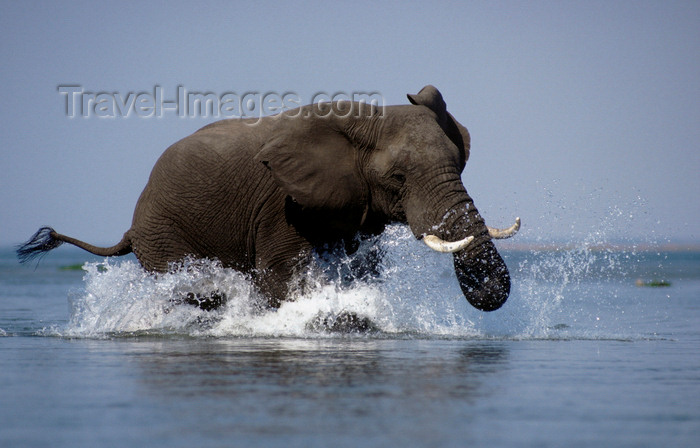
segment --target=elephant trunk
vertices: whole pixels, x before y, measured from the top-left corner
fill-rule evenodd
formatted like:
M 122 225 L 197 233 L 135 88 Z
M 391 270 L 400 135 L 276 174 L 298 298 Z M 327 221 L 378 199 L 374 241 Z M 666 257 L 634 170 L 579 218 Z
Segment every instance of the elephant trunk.
M 513 228 L 500 231 L 487 227 L 467 194 L 464 191 L 450 207 L 445 207 L 448 211 L 437 226 L 426 227 L 426 222 L 430 220 L 430 212 L 418 214 L 408 213 L 409 224 L 416 235 L 424 238 L 439 234 L 438 242 L 425 241 L 434 250 L 453 253 L 455 272 L 464 296 L 471 305 L 482 311 L 492 311 L 501 307 L 506 301 L 510 292 L 510 276 L 506 265 L 493 243 L 492 238 L 512 236 L 519 229 L 519 218 Z M 432 220 L 438 219 L 433 215 Z
M 482 311 L 494 311 L 501 307 L 506 301 L 510 292 L 510 275 L 505 263 L 490 239 L 471 248 L 453 254 L 455 272 L 464 296 L 471 305 Z
M 508 269 L 492 240 L 512 237 L 519 229 L 521 219 L 517 218 L 515 224 L 507 229 L 502 230 L 486 226 L 477 214 L 476 217 L 468 218 L 466 224 L 459 225 L 455 228 L 466 228 L 468 236 L 463 241 L 470 241 L 462 250 L 453 252 L 455 272 L 462 291 L 468 302 L 476 308 L 483 311 L 493 311 L 499 309 L 506 301 L 510 292 L 510 277 Z M 471 221 L 471 228 L 467 225 Z M 457 218 L 458 222 L 463 220 Z

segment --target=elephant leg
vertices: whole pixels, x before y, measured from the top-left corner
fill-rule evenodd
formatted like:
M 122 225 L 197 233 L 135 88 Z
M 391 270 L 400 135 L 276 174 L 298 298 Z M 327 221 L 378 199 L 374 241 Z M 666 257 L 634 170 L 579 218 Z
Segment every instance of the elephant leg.
M 360 235 L 353 239 L 343 240 L 338 243 L 315 248 L 315 254 L 318 259 L 321 270 L 330 281 L 334 281 L 345 287 L 349 287 L 357 281 L 366 282 L 372 282 L 379 279 L 383 270 L 382 264 L 384 252 L 378 243 L 379 239 L 373 236 L 369 237 Z
M 254 274 L 254 280 L 259 290 L 266 299 L 270 308 L 279 308 L 282 301 L 287 300 L 289 295 L 297 290 L 303 290 L 303 279 L 296 275 L 304 268 L 303 260 L 298 257 L 292 259 L 272 264 L 261 261 L 258 265 Z
M 356 240 L 357 247 L 353 252 L 348 251 L 347 253 L 353 255 L 350 265 L 352 272 L 352 279 L 364 281 L 374 281 L 380 278 L 383 270 L 382 264 L 385 252 L 380 246 L 378 237 L 363 237 L 361 242 Z
M 288 280 L 286 274 L 278 269 L 270 267 L 269 268 L 257 269 L 254 276 L 255 283 L 260 292 L 267 301 L 267 306 L 270 308 L 279 308 L 282 301 L 286 298 L 288 286 L 287 285 Z
M 255 252 L 256 254 L 255 269 L 253 277 L 261 293 L 266 297 L 271 308 L 278 308 L 282 301 L 286 300 L 291 292 L 303 289 L 303 281 L 298 274 L 307 266 L 312 249 L 311 244 L 297 233 L 294 228 L 284 223 L 280 223 L 267 228 L 261 227 L 256 238 Z

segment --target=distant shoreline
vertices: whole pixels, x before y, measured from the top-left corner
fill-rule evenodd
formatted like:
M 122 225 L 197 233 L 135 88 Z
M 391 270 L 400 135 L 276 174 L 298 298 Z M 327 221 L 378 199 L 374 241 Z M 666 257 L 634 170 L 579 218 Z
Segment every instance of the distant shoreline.
M 549 243 L 507 242 L 497 243 L 499 249 L 503 250 L 526 251 L 567 251 L 585 248 L 590 251 L 601 252 L 605 251 L 624 252 L 636 251 L 639 252 L 700 252 L 700 243 L 665 243 L 661 244 L 643 243 L 611 243 L 593 244 L 589 245 L 583 242 Z

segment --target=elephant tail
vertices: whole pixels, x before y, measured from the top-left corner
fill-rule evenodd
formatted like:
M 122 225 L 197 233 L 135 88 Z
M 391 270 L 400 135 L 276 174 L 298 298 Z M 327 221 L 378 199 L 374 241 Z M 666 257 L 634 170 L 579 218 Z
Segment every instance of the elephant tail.
M 20 262 L 23 263 L 30 261 L 38 256 L 42 256 L 47 252 L 58 247 L 65 242 L 76 246 L 96 255 L 103 256 L 116 256 L 125 255 L 132 252 L 131 242 L 127 232 L 119 243 L 114 246 L 105 248 L 92 245 L 76 239 L 57 233 L 52 227 L 42 227 L 24 244 L 17 248 L 17 256 Z

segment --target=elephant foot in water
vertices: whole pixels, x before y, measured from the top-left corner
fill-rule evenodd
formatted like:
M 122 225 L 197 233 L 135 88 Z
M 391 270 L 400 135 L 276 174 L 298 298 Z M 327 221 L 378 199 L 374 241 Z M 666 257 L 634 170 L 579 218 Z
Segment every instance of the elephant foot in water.
M 344 310 L 337 313 L 325 313 L 321 312 L 314 317 L 311 321 L 307 323 L 306 327 L 309 331 L 348 334 L 362 334 L 380 331 L 369 318 L 360 316 L 354 312 Z M 198 307 L 204 311 L 212 311 L 217 309 L 226 303 L 227 299 L 226 294 L 219 291 L 215 291 L 208 294 L 194 293 L 193 292 L 183 293 L 176 302 Z
M 180 297 L 180 302 L 195 306 L 205 311 L 211 311 L 220 308 L 227 300 L 226 294 L 219 291 L 215 291 L 208 294 L 204 294 L 188 292 Z
M 330 313 L 326 314 L 321 312 L 314 317 L 306 326 L 309 331 L 320 331 L 334 333 L 371 333 L 379 330 L 369 318 L 359 316 L 354 312 L 344 310 L 338 313 Z

